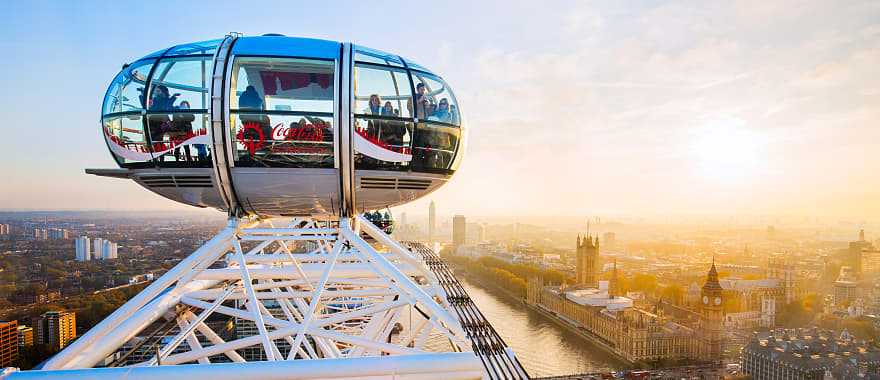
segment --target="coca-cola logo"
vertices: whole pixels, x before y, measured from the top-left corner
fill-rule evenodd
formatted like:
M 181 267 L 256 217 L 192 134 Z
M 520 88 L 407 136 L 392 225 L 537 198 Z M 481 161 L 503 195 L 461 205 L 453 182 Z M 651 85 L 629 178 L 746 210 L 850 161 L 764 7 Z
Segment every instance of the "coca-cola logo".
M 310 141 L 324 141 L 324 133 L 323 128 L 310 123 L 298 124 L 294 124 L 291 126 L 286 126 L 282 123 L 278 123 L 272 130 L 272 138 L 275 140 L 287 140 Z

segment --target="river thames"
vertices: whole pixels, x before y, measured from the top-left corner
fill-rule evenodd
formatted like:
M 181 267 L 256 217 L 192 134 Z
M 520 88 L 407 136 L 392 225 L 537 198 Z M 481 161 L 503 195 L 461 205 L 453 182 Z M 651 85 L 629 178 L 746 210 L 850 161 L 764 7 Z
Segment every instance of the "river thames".
M 597 346 L 556 324 L 546 317 L 528 308 L 518 301 L 512 299 L 500 291 L 469 282 L 464 276 L 457 276 L 476 305 L 515 353 L 517 357 L 532 377 L 594 372 L 602 372 L 625 368 L 627 366 Z

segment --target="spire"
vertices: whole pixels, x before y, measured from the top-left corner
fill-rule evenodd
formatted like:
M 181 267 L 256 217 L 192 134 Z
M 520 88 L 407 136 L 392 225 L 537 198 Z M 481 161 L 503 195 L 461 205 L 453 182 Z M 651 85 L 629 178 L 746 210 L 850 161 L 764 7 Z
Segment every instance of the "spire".
M 715 257 L 713 254 L 711 269 L 710 267 L 709 276 L 711 278 L 715 278 L 717 281 L 717 271 L 715 261 Z
M 714 256 L 713 257 L 712 264 L 707 276 L 707 279 L 703 287 L 704 291 L 705 290 L 709 289 L 718 290 L 722 289 L 719 281 L 717 269 L 716 268 Z
M 581 244 L 581 238 L 580 234 L 578 234 L 577 239 L 577 248 L 580 248 Z
M 859 240 L 860 242 L 864 242 L 865 240 L 865 234 L 864 229 L 861 229 L 859 233 Z

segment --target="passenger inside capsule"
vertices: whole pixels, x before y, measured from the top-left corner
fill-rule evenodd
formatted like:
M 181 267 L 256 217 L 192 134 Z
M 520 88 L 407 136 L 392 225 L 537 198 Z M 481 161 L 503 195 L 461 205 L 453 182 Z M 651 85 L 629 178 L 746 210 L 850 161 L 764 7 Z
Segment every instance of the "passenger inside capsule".
M 272 139 L 272 133 L 271 122 L 268 116 L 262 115 L 240 114 L 239 116 L 243 125 L 249 123 L 256 124 L 262 133 L 262 139 L 257 136 L 251 136 L 256 133 L 248 130 L 243 132 L 248 139 L 264 140 L 268 140 Z M 263 109 L 264 102 L 262 97 L 253 85 L 248 85 L 243 93 L 239 96 L 238 103 L 238 109 L 259 111 Z

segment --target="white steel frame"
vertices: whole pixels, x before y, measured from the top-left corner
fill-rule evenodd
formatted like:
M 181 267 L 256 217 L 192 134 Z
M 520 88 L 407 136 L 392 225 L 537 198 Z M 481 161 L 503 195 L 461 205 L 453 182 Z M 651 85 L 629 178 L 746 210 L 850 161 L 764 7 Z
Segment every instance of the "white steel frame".
M 139 370 L 119 373 L 134 378 L 167 377 L 158 369 L 170 366 L 205 368 L 204 375 L 220 367 L 238 371 L 253 367 L 256 377 L 268 377 L 274 367 L 220 364 L 216 361 L 246 363 L 242 349 L 259 350 L 266 361 L 294 362 L 278 368 L 298 367 L 295 372 L 275 373 L 271 378 L 323 378 L 331 368 L 336 376 L 369 378 L 400 377 L 403 366 L 424 360 L 447 364 L 432 367 L 431 377 L 458 378 L 484 377 L 484 370 L 436 278 L 423 261 L 361 216 L 352 219 L 342 218 L 335 224 L 304 218 L 291 218 L 284 227 L 276 227 L 272 220 L 260 221 L 232 219 L 217 235 L 43 365 L 42 371 L 11 372 L 0 377 L 23 378 L 32 375 L 44 378 L 54 372 L 66 379 L 74 375 L 95 376 L 123 368 L 98 368 L 120 357 L 123 345 L 146 334 L 150 327 L 169 322 L 174 328 L 155 343 L 149 359 L 128 364 Z M 256 324 L 257 334 L 225 340 L 205 322 L 212 314 Z M 362 232 L 376 240 L 381 252 L 361 237 Z M 426 346 L 427 341 L 442 341 L 441 349 Z M 348 359 L 361 359 L 361 366 L 350 366 Z M 409 369 L 415 377 L 424 376 L 420 369 Z

